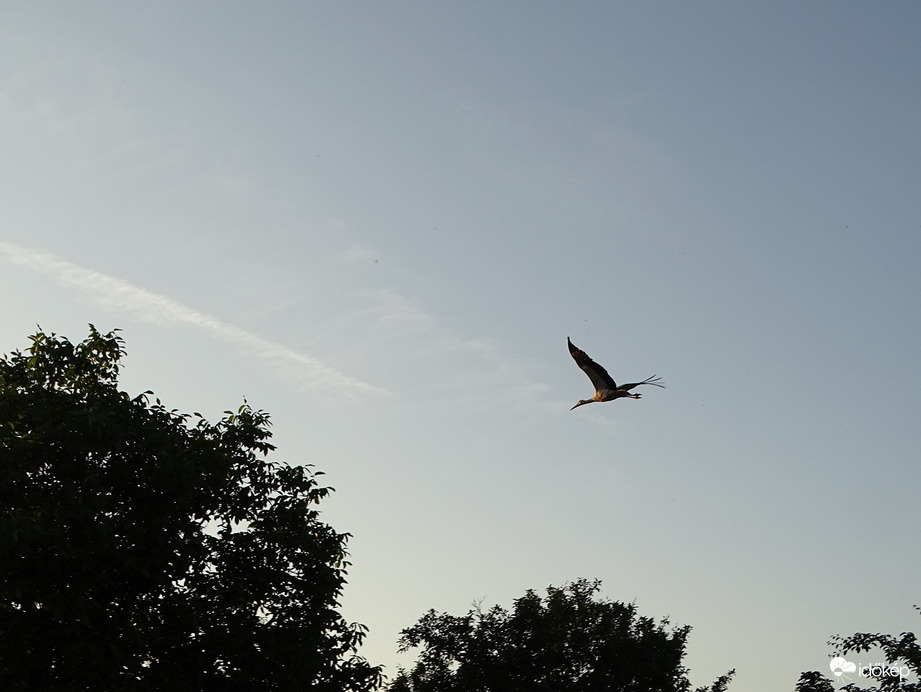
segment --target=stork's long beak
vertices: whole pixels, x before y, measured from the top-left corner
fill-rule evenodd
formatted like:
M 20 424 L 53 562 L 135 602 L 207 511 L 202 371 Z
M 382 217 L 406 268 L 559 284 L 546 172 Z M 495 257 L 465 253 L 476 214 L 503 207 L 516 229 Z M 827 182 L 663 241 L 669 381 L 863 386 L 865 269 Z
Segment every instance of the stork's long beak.
M 571 411 L 580 406 L 586 404 L 593 403 L 593 400 L 581 400 L 577 403 L 570 409 Z

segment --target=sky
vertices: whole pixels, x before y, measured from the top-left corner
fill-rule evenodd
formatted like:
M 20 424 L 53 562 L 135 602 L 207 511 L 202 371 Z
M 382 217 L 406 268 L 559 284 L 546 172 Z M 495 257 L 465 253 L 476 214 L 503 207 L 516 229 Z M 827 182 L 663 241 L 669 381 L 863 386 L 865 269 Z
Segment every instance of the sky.
M 323 520 L 352 536 L 343 614 L 371 629 L 361 653 L 391 676 L 414 655 L 397 653 L 398 634 L 430 609 L 462 615 L 476 602 L 509 606 L 527 590 L 598 577 L 604 598 L 635 603 L 640 614 L 692 626 L 685 663 L 696 686 L 736 668 L 733 690 L 791 692 L 801 671 L 828 669 L 832 634 L 917 631 L 921 464 L 921 194 L 921 5 L 915 2 L 472 2 L 52 2 L 7 1 L 0 6 L 0 352 L 26 348 L 37 328 L 82 340 L 89 324 L 122 331 L 128 351 L 121 383 L 132 394 L 152 388 L 167 406 L 216 419 L 245 400 L 272 415 L 277 460 L 314 464 L 336 491 L 321 507 Z M 644 388 L 643 398 L 568 409 L 593 389 L 567 353 L 567 335 L 622 382 L 660 375 L 668 389 Z

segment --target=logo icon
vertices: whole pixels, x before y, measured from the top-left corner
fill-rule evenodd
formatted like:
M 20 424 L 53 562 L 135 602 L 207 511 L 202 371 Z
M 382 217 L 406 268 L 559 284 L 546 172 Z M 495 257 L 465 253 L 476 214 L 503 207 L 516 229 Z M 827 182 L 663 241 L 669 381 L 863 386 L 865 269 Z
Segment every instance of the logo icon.
M 840 677 L 846 673 L 855 672 L 857 667 L 855 663 L 848 661 L 842 657 L 836 657 L 831 660 L 829 664 L 830 670 L 836 677 Z

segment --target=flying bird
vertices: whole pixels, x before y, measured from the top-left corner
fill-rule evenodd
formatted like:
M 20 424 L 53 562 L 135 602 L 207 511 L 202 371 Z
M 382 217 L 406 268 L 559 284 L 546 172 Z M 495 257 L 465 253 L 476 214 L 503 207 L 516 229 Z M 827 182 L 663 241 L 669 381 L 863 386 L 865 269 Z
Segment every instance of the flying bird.
M 631 394 L 630 390 L 641 385 L 651 385 L 664 388 L 660 378 L 654 375 L 640 382 L 618 385 L 603 367 L 596 363 L 583 351 L 574 345 L 567 336 L 569 350 L 576 363 L 588 376 L 595 388 L 595 394 L 589 399 L 581 400 L 573 406 L 571 410 L 585 404 L 610 401 L 620 398 L 641 399 L 641 394 Z

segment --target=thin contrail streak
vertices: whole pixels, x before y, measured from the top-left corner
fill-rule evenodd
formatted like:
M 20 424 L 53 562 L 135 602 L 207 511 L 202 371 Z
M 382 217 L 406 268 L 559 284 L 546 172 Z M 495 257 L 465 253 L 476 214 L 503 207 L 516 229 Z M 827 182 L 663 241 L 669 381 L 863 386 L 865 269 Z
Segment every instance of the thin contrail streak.
M 7 242 L 0 242 L 0 249 L 11 263 L 24 266 L 51 276 L 62 286 L 75 288 L 91 296 L 96 303 L 107 309 L 129 312 L 146 321 L 158 323 L 184 323 L 196 327 L 214 338 L 232 345 L 255 356 L 271 367 L 282 371 L 287 378 L 291 378 L 310 388 L 334 389 L 345 394 L 385 393 L 382 390 L 325 365 L 312 357 L 271 341 L 171 299 L 136 286 L 126 281 L 75 264 L 57 256 Z

